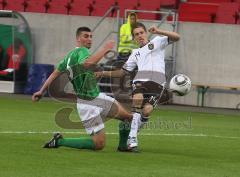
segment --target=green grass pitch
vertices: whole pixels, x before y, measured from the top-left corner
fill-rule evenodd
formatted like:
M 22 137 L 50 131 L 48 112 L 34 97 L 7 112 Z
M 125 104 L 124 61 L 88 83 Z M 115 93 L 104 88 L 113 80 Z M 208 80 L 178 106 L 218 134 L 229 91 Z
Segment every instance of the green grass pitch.
M 82 129 L 78 130 L 64 129 L 57 126 L 54 120 L 55 113 L 61 108 L 69 105 L 45 99 L 38 103 L 32 103 L 29 97 L 21 98 L 13 97 L 9 98 L 0 96 L 0 177 L 110 177 L 240 177 L 240 116 L 179 111 L 166 109 L 158 109 L 154 111 L 149 126 L 142 130 L 139 136 L 139 147 L 142 153 L 125 153 L 117 152 L 116 149 L 118 142 L 118 121 L 112 119 L 106 123 L 107 141 L 105 149 L 101 151 L 80 150 L 67 148 L 49 149 L 43 149 L 41 146 L 52 137 L 51 132 L 62 131 L 65 137 L 70 137 L 87 136 Z M 77 113 L 73 112 L 71 116 L 71 120 L 78 121 Z

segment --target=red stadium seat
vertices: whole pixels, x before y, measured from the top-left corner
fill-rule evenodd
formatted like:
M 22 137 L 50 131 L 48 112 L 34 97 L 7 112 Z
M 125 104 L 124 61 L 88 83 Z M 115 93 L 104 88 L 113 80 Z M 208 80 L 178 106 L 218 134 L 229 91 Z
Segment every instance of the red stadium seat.
M 216 16 L 216 14 L 218 10 L 219 5 L 218 4 L 200 3 L 181 3 L 179 9 L 179 20 L 182 21 L 200 22 L 213 22 Z
M 91 15 L 92 12 L 90 12 L 94 10 L 94 7 L 92 3 L 94 1 L 90 0 L 75 0 L 71 5 L 71 9 L 69 13 L 71 15 L 80 15 L 87 16 Z
M 160 0 L 150 0 L 152 1 L 146 0 L 140 0 L 139 2 L 141 9 L 145 9 L 144 8 L 147 10 L 157 10 L 155 9 L 160 8 L 160 3 L 161 5 Z
M 219 4 L 217 3 L 228 2 L 232 2 L 232 0 L 188 0 L 188 2 L 192 2 L 205 3 L 216 3 Z
M 179 8 L 179 12 L 188 12 L 197 13 L 201 13 L 216 14 L 218 10 L 218 6 L 219 6 L 218 4 L 214 4 L 200 3 L 181 3 Z
M 190 12 L 180 12 L 179 15 L 179 21 L 197 22 L 204 22 L 209 23 L 213 22 L 212 16 L 209 14 L 196 13 Z
M 6 3 L 6 5 L 4 9 L 7 10 L 22 11 L 24 11 L 23 0 L 7 0 Z
M 115 0 L 103 0 L 105 1 L 99 0 L 94 0 L 93 6 L 94 8 L 94 10 L 92 14 L 94 16 L 103 16 L 107 11 L 108 10 L 109 10 L 111 6 L 115 5 Z M 114 11 L 113 12 L 110 16 L 116 16 L 116 12 L 115 14 Z
M 232 24 L 236 24 L 238 19 L 237 20 L 238 16 L 239 4 L 237 3 L 221 3 L 219 6 L 216 17 L 216 22 L 219 23 Z
M 30 0 L 28 1 L 27 2 L 27 6 L 26 11 L 29 12 L 41 13 L 45 13 L 46 12 L 46 8 L 48 3 L 46 0 L 42 1 L 36 0 Z
M 145 0 L 141 0 L 140 2 L 140 6 L 136 9 L 140 10 L 155 11 L 159 11 L 160 7 L 160 0 L 155 0 L 151 1 L 151 3 L 148 2 L 150 1 Z M 159 16 L 158 14 L 154 13 L 138 13 L 138 17 L 141 19 L 147 19 L 156 20 Z
M 68 5 L 68 0 L 60 0 L 62 1 L 57 0 L 53 0 L 48 4 L 50 5 L 48 10 L 47 13 L 62 14 L 66 14 L 70 13 L 68 11 L 68 7 L 67 9 Z
M 123 17 L 124 17 L 124 13 L 126 9 L 130 9 L 132 10 L 137 9 L 138 1 L 136 0 L 129 0 L 131 1 L 127 0 L 119 0 L 118 3 L 118 4 L 120 8 L 120 16 Z
M 7 4 L 7 0 L 0 0 L 0 9 L 3 10 L 4 10 Z
M 160 0 L 161 7 L 165 7 L 176 8 L 178 4 L 178 0 Z

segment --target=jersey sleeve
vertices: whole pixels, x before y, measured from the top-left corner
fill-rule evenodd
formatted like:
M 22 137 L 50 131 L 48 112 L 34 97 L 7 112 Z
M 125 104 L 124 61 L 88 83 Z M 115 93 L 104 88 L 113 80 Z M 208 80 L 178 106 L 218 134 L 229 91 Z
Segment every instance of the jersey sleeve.
M 137 61 L 135 57 L 135 56 L 136 55 L 134 51 L 129 57 L 125 64 L 123 65 L 122 69 L 127 71 L 130 72 L 134 70 L 137 66 Z
M 154 41 L 155 42 L 156 42 L 158 47 L 162 49 L 165 49 L 163 48 L 167 47 L 168 43 L 169 45 L 169 40 L 168 36 L 158 36 L 153 39 Z
M 68 54 L 67 56 L 65 56 L 63 60 L 59 62 L 57 66 L 57 70 L 61 72 L 65 72 L 67 69 L 67 65 L 69 58 Z

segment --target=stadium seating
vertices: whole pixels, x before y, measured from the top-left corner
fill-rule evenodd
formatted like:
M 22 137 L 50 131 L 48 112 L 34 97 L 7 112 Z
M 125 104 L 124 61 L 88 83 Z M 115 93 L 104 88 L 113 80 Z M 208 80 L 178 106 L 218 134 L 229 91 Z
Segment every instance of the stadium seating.
M 68 4 L 68 0 L 60 0 L 62 1 L 56 0 L 51 0 L 53 1 L 49 2 L 49 7 L 47 11 L 47 13 L 62 14 L 69 14 L 69 13 L 71 6 L 68 6 L 71 4 Z
M 179 0 L 160 0 L 161 7 L 168 8 L 177 8 L 179 3 Z
M 118 1 L 117 5 L 120 7 L 120 16 L 123 17 L 124 15 L 124 14 L 125 9 L 137 9 L 138 4 L 137 0 L 126 1 L 122 0 L 124 1 Z
M 220 5 L 216 4 L 200 3 L 181 3 L 179 8 L 179 12 L 191 12 L 200 13 L 215 14 L 217 13 L 218 7 Z
M 118 5 L 118 3 L 114 0 L 105 0 L 103 1 L 99 0 L 95 0 L 93 4 L 94 8 L 94 10 L 92 14 L 94 16 L 103 16 L 111 6 Z M 109 15 L 113 17 L 114 16 L 115 18 L 116 14 L 116 10 L 113 10 L 111 14 Z
M 148 2 L 150 1 L 145 0 L 141 0 L 139 3 L 139 6 L 136 8 L 139 10 L 156 11 L 159 11 L 160 7 L 160 2 L 159 0 L 155 0 L 151 1 L 151 3 Z M 139 13 L 138 16 L 141 19 L 147 19 L 156 20 L 158 16 L 157 14 L 153 13 Z
M 7 1 L 5 0 L 0 0 L 0 8 L 1 10 L 5 9 L 6 4 L 7 6 Z
M 138 10 L 155 11 L 159 11 L 160 7 L 165 8 L 178 9 L 180 21 L 201 22 L 215 23 L 238 24 L 240 23 L 239 17 L 240 5 L 240 0 L 189 0 L 186 2 L 182 2 L 178 0 L 115 0 L 0 0 L 0 9 L 5 9 L 10 10 L 31 12 L 44 13 L 49 13 L 74 15 L 95 16 L 103 16 L 110 7 L 114 5 L 118 5 L 120 9 L 120 16 L 124 18 L 124 13 L 126 9 Z M 149 19 L 154 20 L 162 18 L 160 15 L 152 13 L 140 13 L 139 11 L 138 16 L 141 19 Z M 116 16 L 115 10 L 110 16 Z
M 47 12 L 48 7 L 49 9 L 49 4 L 47 0 L 29 0 L 28 2 L 27 0 L 27 5 L 26 12 L 30 12 L 43 13 Z
M 179 9 L 179 20 L 182 21 L 202 22 L 213 22 L 218 10 L 219 5 L 218 4 L 200 3 L 181 3 Z
M 228 3 L 220 3 L 217 13 L 216 18 L 216 22 L 219 23 L 232 24 L 236 24 L 238 20 L 238 14 L 239 4 L 237 3 L 232 3 L 226 2 Z
M 76 0 L 71 4 L 71 8 L 69 14 L 72 15 L 80 15 L 87 16 L 92 15 L 93 11 L 94 11 L 93 0 Z
M 207 3 L 217 3 L 228 2 L 232 2 L 232 0 L 188 0 L 188 2 L 194 2 Z
M 209 14 L 194 13 L 192 12 L 183 12 L 185 13 L 180 13 L 179 16 L 179 21 L 197 22 L 203 22 L 212 23 L 213 21 L 213 17 Z
M 9 10 L 20 11 L 24 11 L 23 1 L 19 0 L 10 0 L 6 1 L 2 1 L 6 3 L 5 4 L 4 10 Z

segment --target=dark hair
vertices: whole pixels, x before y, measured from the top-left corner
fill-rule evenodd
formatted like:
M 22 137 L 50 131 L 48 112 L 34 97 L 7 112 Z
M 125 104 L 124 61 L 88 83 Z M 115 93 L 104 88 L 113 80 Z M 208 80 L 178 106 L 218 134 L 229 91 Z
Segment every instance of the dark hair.
M 80 32 L 85 32 L 83 31 L 87 32 L 91 32 L 91 29 L 87 27 L 79 27 L 76 32 L 76 36 L 78 36 L 82 33 Z
M 129 15 L 129 16 L 133 16 L 137 17 L 137 14 L 135 12 L 131 12 Z
M 135 22 L 137 23 L 133 24 L 131 31 L 132 36 L 134 36 L 133 31 L 135 30 L 133 29 L 139 28 L 143 28 L 145 32 L 147 31 L 145 25 L 139 22 Z

